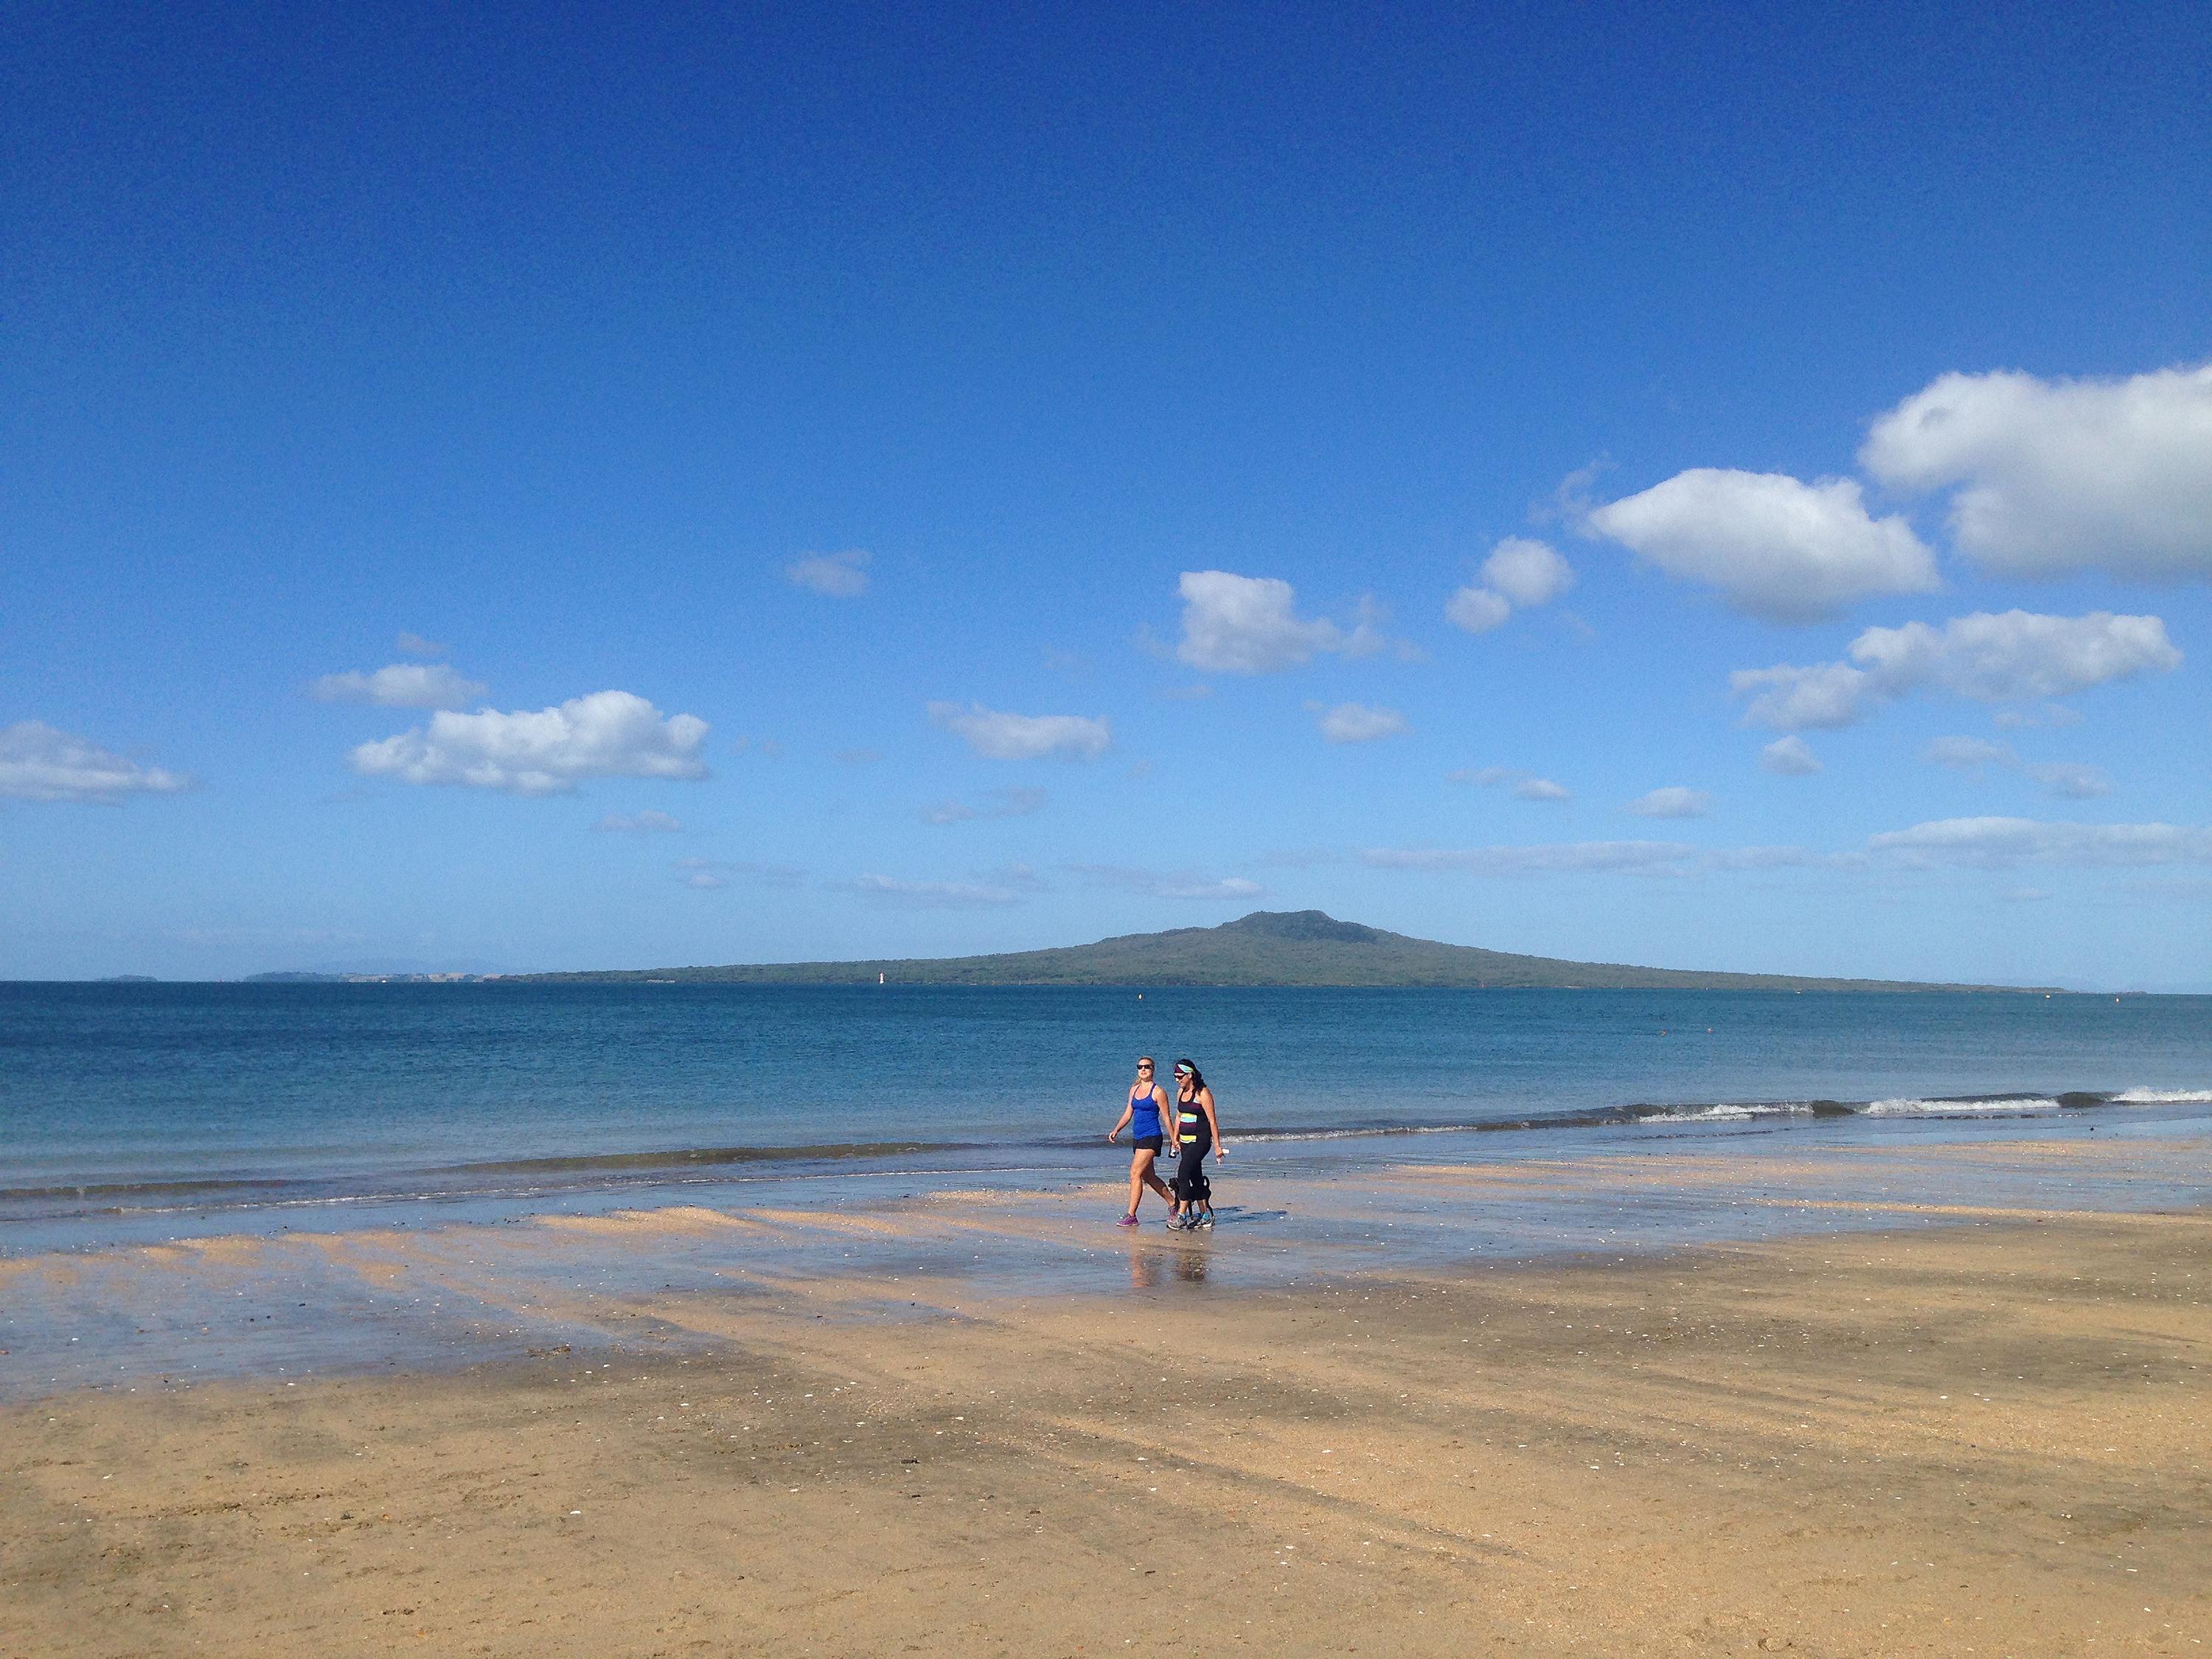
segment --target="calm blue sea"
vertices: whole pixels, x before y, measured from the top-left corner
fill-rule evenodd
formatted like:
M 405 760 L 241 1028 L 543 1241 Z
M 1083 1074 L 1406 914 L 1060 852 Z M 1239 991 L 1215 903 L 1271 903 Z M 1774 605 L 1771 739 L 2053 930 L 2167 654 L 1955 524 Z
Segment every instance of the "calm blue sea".
M 2084 1115 L 2126 1122 L 2212 1116 L 2212 998 L 1212 989 L 462 986 L 10 985 L 0 985 L 0 1254 L 32 1247 L 65 1218 L 283 1210 L 295 1220 L 319 1205 L 538 1194 L 884 1165 L 978 1170 L 1088 1166 L 1120 1106 L 1137 1052 L 1195 1058 L 1212 1083 L 1231 1142 L 1287 1149 L 1425 1130 L 1454 1143 L 1618 1146 L 1621 1136 L 1790 1133 L 1878 1136 L 1926 1128 L 1990 1134 Z

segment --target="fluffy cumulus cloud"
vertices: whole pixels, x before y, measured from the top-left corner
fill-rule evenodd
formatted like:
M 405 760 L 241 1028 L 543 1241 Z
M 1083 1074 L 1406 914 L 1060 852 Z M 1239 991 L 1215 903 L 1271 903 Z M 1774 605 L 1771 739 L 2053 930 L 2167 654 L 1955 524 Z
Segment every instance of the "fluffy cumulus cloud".
M 1784 731 L 1842 726 L 1857 720 L 1878 706 L 1918 690 L 1932 688 L 1983 702 L 2054 697 L 2145 673 L 2169 672 L 2182 661 L 2160 617 L 2095 612 L 2074 618 L 2014 611 L 2000 614 L 1976 613 L 1936 626 L 1923 623 L 1866 629 L 1847 647 L 1850 661 L 1738 671 L 1730 677 L 1733 693 L 1747 700 L 1745 721 Z
M 2162 823 L 2104 824 L 2045 822 L 2015 817 L 1983 817 L 1934 821 L 1869 837 L 1869 851 L 1886 860 L 1914 867 L 1965 866 L 2000 869 L 2030 864 L 2109 867 L 2212 863 L 2212 827 Z
M 1041 788 L 1017 787 L 990 791 L 981 805 L 972 805 L 956 799 L 946 799 L 919 809 L 919 814 L 925 823 L 941 825 L 975 820 L 1025 817 L 1042 810 L 1050 801 L 1049 793 Z
M 849 550 L 833 553 L 805 555 L 785 566 L 787 580 L 814 592 L 834 598 L 857 598 L 866 593 L 871 584 L 867 568 L 872 556 L 864 550 Z
M 2092 567 L 2124 576 L 2153 579 L 2212 576 L 2212 364 L 2110 380 L 2048 380 L 2018 372 L 1946 374 L 1874 422 L 1859 458 L 1869 474 L 1897 490 L 1920 493 L 1952 489 L 1948 524 L 1958 548 L 1991 570 L 2014 575 L 2050 575 Z
M 1317 714 L 1317 728 L 1326 741 L 1338 744 L 1370 742 L 1407 732 L 1409 728 L 1404 715 L 1397 710 L 1352 702 L 1328 706 L 1310 702 L 1308 708 Z
M 1349 629 L 1327 618 L 1298 617 L 1294 588 L 1287 581 L 1211 570 L 1182 573 L 1177 588 L 1183 605 L 1182 636 L 1175 653 L 1181 661 L 1204 671 L 1243 674 L 1278 672 L 1303 665 L 1319 654 L 1365 655 L 1390 647 L 1381 629 L 1382 615 L 1371 601 L 1364 601 Z
M 461 708 L 485 696 L 487 685 L 466 678 L 447 664 L 393 664 L 368 673 L 356 671 L 324 676 L 308 686 L 308 695 L 318 701 L 368 704 L 383 707 L 427 709 Z
M 1182 900 L 1244 901 L 1263 896 L 1265 890 L 1260 884 L 1243 877 L 1210 878 L 1188 871 L 1161 872 L 1131 866 L 1078 864 L 1067 866 L 1069 871 L 1103 884 L 1152 897 Z
M 1823 770 L 1822 763 L 1802 738 L 1791 734 L 1778 739 L 1765 745 L 1761 752 L 1760 763 L 1765 769 L 1781 775 L 1792 776 L 1811 775 Z
M 710 727 L 690 714 L 664 717 L 650 702 L 626 691 L 605 690 L 535 712 L 437 713 L 426 726 L 357 746 L 349 757 L 354 769 L 363 775 L 392 777 L 410 784 L 451 784 L 538 796 L 568 792 L 581 779 L 617 776 L 696 780 L 708 775 L 701 753 Z
M 1940 586 L 1932 555 L 1901 515 L 1876 519 L 1869 514 L 1857 482 L 1832 478 L 1808 483 L 1790 476 L 1708 468 L 1687 471 L 1640 493 L 1596 508 L 1586 516 L 1587 527 L 1627 547 L 1671 575 L 1714 586 L 1739 611 L 1771 621 L 1801 624 L 1832 615 L 1851 601 L 1870 595 L 1928 592 Z
M 191 787 L 192 779 L 183 774 L 140 763 L 36 720 L 19 722 L 0 729 L 0 799 L 104 803 L 117 803 L 134 794 L 173 793 Z
M 1096 758 L 1111 747 L 1110 732 L 1106 720 L 1066 715 L 1028 715 L 990 710 L 979 703 L 965 708 L 950 702 L 930 702 L 926 708 L 933 723 L 963 738 L 976 753 L 992 759 L 1024 760 L 1055 757 L 1079 759 Z
M 1448 781 L 1487 787 L 1505 786 L 1515 798 L 1527 801 L 1553 803 L 1571 799 L 1571 791 L 1555 781 L 1522 770 L 1500 767 L 1489 767 L 1478 769 L 1462 769 L 1446 774 Z
M 1455 592 L 1446 604 L 1445 615 L 1454 624 L 1472 634 L 1490 631 L 1507 621 L 1515 608 L 1531 608 L 1548 604 L 1574 585 L 1574 573 L 1565 559 L 1547 543 L 1526 538 L 1510 538 L 1499 542 L 1483 562 L 1481 584 L 1466 586 Z
M 1626 804 L 1623 810 L 1638 816 L 1657 818 L 1686 818 L 1709 816 L 1713 806 L 1712 797 L 1706 792 L 1680 786 L 1660 787 Z

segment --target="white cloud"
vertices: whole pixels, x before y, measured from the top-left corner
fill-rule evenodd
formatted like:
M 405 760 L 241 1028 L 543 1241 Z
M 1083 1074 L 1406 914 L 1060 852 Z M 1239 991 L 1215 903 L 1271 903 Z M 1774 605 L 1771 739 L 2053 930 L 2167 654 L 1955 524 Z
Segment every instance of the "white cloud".
M 132 794 L 174 793 L 191 787 L 193 781 L 186 775 L 141 764 L 37 720 L 18 722 L 0 730 L 0 798 L 52 801 L 116 803 Z
M 2017 763 L 2017 756 L 2008 745 L 1973 737 L 1951 736 L 1932 738 L 1921 750 L 1922 760 L 1976 775 L 1992 765 L 2009 767 Z
M 610 689 L 537 712 L 436 713 L 427 726 L 357 746 L 349 758 L 353 769 L 364 775 L 392 776 L 413 785 L 454 784 L 537 796 L 569 791 L 578 780 L 611 775 L 692 780 L 708 775 L 700 753 L 710 728 L 705 721 L 687 714 L 664 718 L 652 703 L 631 693 Z
M 2095 766 L 2073 763 L 2045 762 L 2023 764 L 2015 751 L 2008 744 L 1976 738 L 1954 736 L 1934 738 L 1922 750 L 1922 759 L 1980 777 L 1986 768 L 1994 767 L 2021 771 L 2039 786 L 2045 793 L 2059 799 L 2087 799 L 2110 793 L 2113 787 L 2108 775 Z
M 856 549 L 831 553 L 805 555 L 787 565 L 785 574 L 791 582 L 820 594 L 838 598 L 854 598 L 866 594 L 871 582 L 866 568 L 872 556 L 867 551 Z
M 681 833 L 684 828 L 680 821 L 667 813 L 653 810 L 645 810 L 632 815 L 607 814 L 590 827 L 595 831 L 629 834 Z
M 677 860 L 676 868 L 685 874 L 685 884 L 704 889 L 726 886 L 730 876 L 744 876 L 763 884 L 781 886 L 793 886 L 805 879 L 805 870 L 796 866 L 758 863 L 754 861 L 688 858 Z
M 1527 538 L 1509 538 L 1500 541 L 1485 561 L 1481 572 L 1488 586 L 1520 608 L 1531 608 L 1547 604 L 1573 586 L 1576 575 L 1565 559 L 1547 543 Z
M 1932 688 L 1977 701 L 1998 702 L 2057 696 L 2150 672 L 2169 672 L 2183 660 L 2159 617 L 2096 612 L 2073 618 L 2014 611 L 2001 614 L 1979 612 L 1950 620 L 1939 628 L 1923 623 L 1866 629 L 1847 648 L 1851 662 L 1738 671 L 1731 675 L 1731 691 L 1750 698 L 1744 722 L 1785 731 L 1847 726 L 1881 705 L 1918 689 Z
M 1032 815 L 1049 802 L 1049 793 L 1041 788 L 1018 787 L 990 791 L 984 806 L 972 806 L 955 799 L 948 799 L 917 809 L 926 823 L 940 825 L 984 818 L 1008 818 Z
M 1456 590 L 1446 603 L 1445 613 L 1447 619 L 1464 630 L 1475 635 L 1490 631 L 1502 625 L 1511 615 L 1511 604 L 1501 595 L 1486 588 L 1469 586 Z
M 1480 634 L 1503 625 L 1515 607 L 1528 608 L 1546 605 L 1571 586 L 1575 579 L 1571 565 L 1545 542 L 1524 538 L 1508 538 L 1497 544 L 1481 567 L 1485 586 L 1468 586 L 1455 591 L 1444 606 L 1447 619 L 1468 632 Z
M 445 664 L 393 664 L 371 672 L 350 672 L 324 676 L 309 685 L 308 695 L 318 701 L 362 703 L 384 707 L 428 709 L 459 708 L 485 696 L 486 684 L 468 679 Z
M 443 658 L 449 654 L 450 647 L 445 644 L 434 641 L 416 633 L 403 631 L 396 637 L 396 649 L 403 654 L 423 658 Z
M 2047 703 L 2038 708 L 2003 709 L 1992 714 L 1992 723 L 2003 729 L 2025 729 L 2039 727 L 2072 727 L 2082 724 L 2083 717 L 2079 711 L 2063 704 Z
M 1398 710 L 1351 702 L 1325 708 L 1318 702 L 1309 702 L 1306 708 L 1318 714 L 1317 729 L 1328 743 L 1342 744 L 1369 742 L 1404 732 L 1409 729 L 1404 716 Z
M 1002 907 L 1022 903 L 1039 885 L 1031 870 L 1017 865 L 982 878 L 959 882 L 911 881 L 866 873 L 840 885 L 843 889 L 900 908 L 969 908 Z
M 1302 665 L 1320 653 L 1368 654 L 1390 645 L 1380 630 L 1381 613 L 1370 600 L 1363 600 L 1354 627 L 1348 631 L 1326 618 L 1300 618 L 1295 612 L 1295 591 L 1288 581 L 1212 570 L 1181 573 L 1177 591 L 1183 603 L 1183 637 L 1175 653 L 1181 661 L 1204 671 L 1247 674 L 1276 672 Z
M 1656 818 L 1686 818 L 1709 816 L 1712 806 L 1712 798 L 1709 793 L 1679 786 L 1657 788 L 1625 805 L 1624 810 L 1634 815 Z
M 1792 735 L 1779 738 L 1765 745 L 1761 752 L 1760 764 L 1765 770 L 1784 775 L 1801 776 L 1816 774 L 1823 769 L 1822 763 L 1802 738 Z
M 2068 763 L 2035 763 L 2025 767 L 2026 774 L 2049 794 L 2058 799 L 2083 799 L 2096 798 L 2112 793 L 2113 785 L 2108 775 L 2096 766 Z
M 1678 843 L 1650 842 L 1596 842 L 1532 845 L 1504 845 L 1462 849 L 1366 848 L 1358 857 L 1369 867 L 1430 872 L 1455 872 L 1488 877 L 1515 877 L 1558 874 L 1615 873 L 1677 876 L 1717 872 L 1821 866 L 1838 861 L 1790 845 L 1713 849 Z
M 1571 799 L 1571 791 L 1553 781 L 1521 770 L 1499 767 L 1490 767 L 1479 769 L 1461 769 L 1446 774 L 1448 782 L 1469 783 L 1482 787 L 1510 786 L 1510 793 L 1519 799 L 1539 802 L 1561 802 Z
M 1034 716 L 993 711 L 978 703 L 965 709 L 951 702 L 930 702 L 926 708 L 933 723 L 963 738 L 975 752 L 990 758 L 1012 760 L 1034 759 L 1056 755 L 1069 758 L 1094 758 L 1105 752 L 1112 742 L 1107 720 L 1062 714 Z
M 1128 866 L 1094 865 L 1070 865 L 1068 870 L 1098 882 L 1152 897 L 1182 900 L 1243 901 L 1262 896 L 1266 890 L 1260 884 L 1243 878 L 1208 878 L 1188 871 L 1166 872 Z
M 2166 823 L 2094 824 L 2045 822 L 2012 817 L 1984 817 L 1935 821 L 1869 837 L 1869 851 L 1914 867 L 1959 866 L 1996 869 L 2033 864 L 2110 867 L 2212 863 L 2212 827 L 2170 825 Z
M 2212 364 L 2110 380 L 2047 380 L 2019 372 L 1944 375 L 1873 422 L 1859 459 L 1871 474 L 1892 488 L 1918 493 L 1954 489 L 1948 522 L 1958 548 L 1992 570 L 2013 575 L 2051 575 L 2092 567 L 2130 578 L 2212 577 Z
M 1849 479 L 1825 479 L 1808 484 L 1790 476 L 1705 468 L 1685 471 L 1641 493 L 1595 508 L 1587 524 L 1674 576 L 1712 585 L 1737 610 L 1777 623 L 1806 623 L 1832 615 L 1852 600 L 1875 594 L 1928 592 L 1940 586 L 1932 556 L 1901 516 L 1875 520 L 1866 511 L 1859 483 Z

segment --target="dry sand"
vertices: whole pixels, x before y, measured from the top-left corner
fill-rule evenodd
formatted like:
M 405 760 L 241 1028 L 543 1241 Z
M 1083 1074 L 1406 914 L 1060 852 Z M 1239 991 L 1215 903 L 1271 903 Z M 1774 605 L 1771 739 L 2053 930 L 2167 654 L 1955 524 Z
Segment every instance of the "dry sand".
M 1737 1653 L 1817 1655 L 2200 1653 L 2212 1639 L 2211 1224 L 2203 1216 L 2075 1214 L 1565 1265 L 1499 1265 L 1447 1277 L 1371 1277 L 1233 1293 L 1190 1279 L 1209 1241 L 1132 1240 L 1134 1294 L 972 1303 L 960 1317 L 861 1318 L 827 1281 L 817 1297 L 673 1296 L 638 1304 L 663 1338 L 461 1375 L 68 1395 L 0 1411 L 0 1654 L 417 1654 Z

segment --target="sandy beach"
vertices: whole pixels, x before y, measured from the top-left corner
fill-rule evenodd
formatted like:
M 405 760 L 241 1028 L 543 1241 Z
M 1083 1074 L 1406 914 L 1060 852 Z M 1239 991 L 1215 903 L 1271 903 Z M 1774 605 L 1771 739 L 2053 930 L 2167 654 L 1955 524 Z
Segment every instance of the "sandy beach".
M 201 1652 L 543 1654 L 1790 1652 L 1808 1655 L 2191 1653 L 2212 1639 L 2211 1216 L 1961 1206 L 1917 1226 L 1626 1255 L 1340 1273 L 1241 1289 L 1206 1271 L 1230 1238 L 1128 1240 L 1130 1288 L 1115 1295 L 988 1291 L 888 1311 L 880 1281 L 836 1276 L 629 1296 L 607 1338 L 459 1370 L 63 1392 L 0 1413 L 0 1650 L 11 1657 Z M 568 1227 L 736 1237 L 766 1223 L 694 1210 Z M 177 1272 L 210 1273 L 223 1252 L 194 1249 Z M 851 1218 L 854 1229 L 898 1231 L 892 1216 Z

